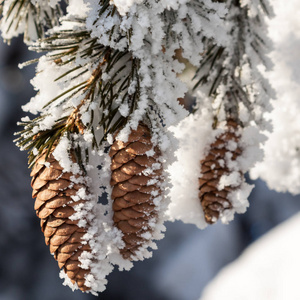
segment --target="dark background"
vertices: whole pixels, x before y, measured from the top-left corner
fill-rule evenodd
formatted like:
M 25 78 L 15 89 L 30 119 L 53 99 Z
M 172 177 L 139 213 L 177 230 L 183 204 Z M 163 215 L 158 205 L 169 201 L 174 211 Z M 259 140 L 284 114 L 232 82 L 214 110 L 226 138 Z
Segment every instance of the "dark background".
M 199 298 L 204 287 L 217 273 L 221 268 L 239 256 L 243 249 L 270 229 L 299 211 L 300 207 L 299 197 L 269 191 L 263 182 L 258 181 L 250 199 L 251 206 L 245 214 L 236 216 L 234 221 L 227 225 L 218 224 L 201 231 L 194 226 L 178 222 L 166 224 L 167 229 L 165 238 L 158 242 L 158 250 L 154 251 L 153 258 L 137 263 L 131 271 L 120 272 L 116 270 L 109 275 L 107 289 L 97 297 L 76 291 L 72 292 L 68 287 L 64 287 L 58 275 L 59 270 L 56 262 L 50 254 L 40 230 L 39 221 L 35 215 L 31 193 L 29 171 L 25 152 L 21 152 L 13 143 L 14 132 L 18 130 L 16 123 L 24 114 L 20 107 L 29 101 L 34 92 L 29 82 L 34 75 L 34 65 L 21 70 L 17 68 L 18 63 L 33 58 L 35 54 L 28 52 L 21 39 L 13 39 L 11 47 L 0 42 L 0 235 L 0 300 L 37 300 L 78 299 L 141 300 L 193 300 Z

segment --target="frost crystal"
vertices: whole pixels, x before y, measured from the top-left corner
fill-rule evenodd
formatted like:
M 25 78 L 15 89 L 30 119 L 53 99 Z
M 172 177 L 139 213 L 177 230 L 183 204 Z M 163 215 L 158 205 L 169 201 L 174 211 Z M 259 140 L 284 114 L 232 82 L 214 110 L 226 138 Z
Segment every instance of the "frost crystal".
M 45 27 L 49 28 L 58 25 L 58 20 L 61 15 L 61 11 L 57 1 L 55 0 L 47 1 L 49 0 L 38 0 L 34 1 L 26 0 L 22 1 L 12 0 L 3 0 L 0 6 L 3 10 L 3 15 L 0 21 L 0 29 L 2 32 L 2 37 L 7 40 L 9 40 L 19 35 L 24 33 L 24 42 L 30 42 L 43 36 Z

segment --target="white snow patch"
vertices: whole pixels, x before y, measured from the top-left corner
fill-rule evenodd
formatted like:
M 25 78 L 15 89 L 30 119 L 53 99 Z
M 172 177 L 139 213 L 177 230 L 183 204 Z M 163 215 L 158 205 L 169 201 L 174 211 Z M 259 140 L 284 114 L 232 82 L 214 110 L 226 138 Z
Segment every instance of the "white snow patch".
M 299 255 L 300 249 L 300 244 L 299 239 L 295 238 L 299 235 L 300 221 L 300 214 L 298 213 L 295 217 L 278 226 L 253 244 L 249 246 L 239 258 L 219 272 L 215 279 L 207 286 L 202 295 L 201 300 L 217 300 L 221 299 L 242 300 L 272 300 L 295 299 L 300 299 L 300 293 L 298 276 L 300 267 Z
M 174 132 L 176 138 L 179 139 L 179 150 L 176 151 L 177 161 L 171 165 L 168 169 L 173 187 L 172 188 L 170 194 L 171 201 L 167 213 L 171 221 L 180 220 L 186 223 L 192 223 L 196 225 L 200 228 L 205 228 L 207 225 L 205 221 L 203 212 L 198 195 L 199 191 L 199 186 L 198 179 L 200 176 L 200 161 L 204 156 L 208 145 L 215 139 L 213 130 L 211 126 L 212 122 L 212 116 L 209 110 L 203 109 L 202 114 L 196 115 L 191 115 L 185 119 L 177 126 L 169 129 Z
M 114 5 L 118 8 L 118 10 L 121 15 L 125 15 L 129 10 L 132 5 L 136 3 L 140 3 L 144 0 L 111 0 L 110 3 Z
M 273 133 L 268 135 L 269 139 L 266 143 L 264 149 L 265 153 L 265 157 L 264 161 L 256 166 L 251 173 L 252 178 L 260 177 L 267 182 L 269 188 L 273 189 L 279 192 L 290 192 L 294 194 L 299 194 L 300 192 L 300 123 L 299 115 L 300 111 L 299 97 L 300 91 L 300 56 L 298 50 L 300 46 L 300 24 L 297 12 L 300 12 L 300 3 L 297 1 L 290 1 L 286 3 L 278 0 L 273 0 L 276 17 L 269 21 L 269 32 L 274 44 L 274 50 L 270 56 L 276 64 L 273 71 L 266 74 L 277 92 L 277 100 L 273 102 L 274 110 L 269 117 L 273 124 Z

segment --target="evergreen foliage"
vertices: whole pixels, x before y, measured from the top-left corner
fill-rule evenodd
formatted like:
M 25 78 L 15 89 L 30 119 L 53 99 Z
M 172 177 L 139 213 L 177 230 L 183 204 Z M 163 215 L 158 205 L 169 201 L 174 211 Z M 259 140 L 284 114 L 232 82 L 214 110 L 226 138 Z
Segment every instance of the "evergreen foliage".
M 32 82 L 37 94 L 22 109 L 37 116 L 32 119 L 25 117 L 19 124 L 24 127 L 16 141 L 20 149 L 29 151 L 29 167 L 39 168 L 34 175 L 35 189 L 42 193 L 50 193 L 52 197 L 71 196 L 72 212 L 66 217 L 76 222 L 76 228 L 86 233 L 77 246 L 88 245 L 79 258 L 70 250 L 82 264 L 84 270 L 76 280 L 63 270 L 60 275 L 73 290 L 78 288 L 76 282 L 92 293 L 103 291 L 107 282 L 106 277 L 116 264 L 121 269 L 131 269 L 131 260 L 140 260 L 152 256 L 149 248 L 156 249 L 154 241 L 163 238 L 164 222 L 168 219 L 180 219 L 189 222 L 181 211 L 173 214 L 168 207 L 175 207 L 184 198 L 188 216 L 195 213 L 200 221 L 195 223 L 202 228 L 220 218 L 225 224 L 233 219 L 234 213 L 243 213 L 248 205 L 247 198 L 251 190 L 242 176 L 262 156 L 258 149 L 263 141 L 261 132 L 269 125 L 264 119 L 264 113 L 271 110 L 269 100 L 273 91 L 258 69 L 261 64 L 270 69 L 272 64 L 267 56 L 270 42 L 265 34 L 264 16 L 273 14 L 267 0 L 220 0 L 148 1 L 132 0 L 69 0 L 65 17 L 57 1 L 39 0 L 2 0 L 1 5 L 1 28 L 3 37 L 8 40 L 22 32 L 31 50 L 45 54 L 27 64 L 37 62 L 36 75 Z M 191 158 L 202 165 L 193 174 L 191 190 L 182 184 L 182 177 L 173 179 L 168 172 L 171 163 L 183 164 Z M 193 91 L 189 91 L 188 85 L 179 77 L 186 66 L 175 57 L 177 52 L 196 69 Z M 192 115 L 180 105 L 178 99 L 191 92 L 196 95 L 197 104 Z M 52 202 L 39 203 L 42 211 L 48 213 Z M 98 203 L 98 197 L 108 194 L 108 205 Z M 50 175 L 44 180 L 42 172 L 50 174 L 54 169 L 59 171 L 54 179 Z M 170 199 L 170 189 L 178 186 L 180 192 Z M 190 158 L 175 162 L 181 151 Z M 88 194 L 77 185 L 83 181 Z M 64 204 L 55 201 L 59 213 Z M 195 157 L 188 154 L 195 149 L 199 150 Z M 178 137 L 182 132 L 190 132 L 186 137 Z M 179 177 L 186 168 L 180 165 Z M 189 135 L 197 137 L 185 143 Z M 189 205 L 189 197 L 198 205 Z M 69 176 L 68 183 L 59 176 Z M 52 221 L 47 213 L 44 222 Z M 248 142 L 245 136 L 251 134 L 251 138 Z M 197 206 L 196 212 L 189 210 Z M 209 134 L 201 134 L 201 129 Z M 44 162 L 39 161 L 42 154 Z
M 193 88 L 194 90 L 201 89 L 208 98 L 216 99 L 218 104 L 215 109 L 215 118 L 218 119 L 218 115 L 220 111 L 225 110 L 225 118 L 232 118 L 238 121 L 242 125 L 246 125 L 252 120 L 261 123 L 263 118 L 262 111 L 270 111 L 271 109 L 268 99 L 274 96 L 274 92 L 257 67 L 261 64 L 265 66 L 269 71 L 272 67 L 272 63 L 266 55 L 271 49 L 270 43 L 266 35 L 266 28 L 264 18 L 264 14 L 271 17 L 273 12 L 267 1 L 255 1 L 255 3 L 248 3 L 244 4 L 243 1 L 229 0 L 226 3 L 229 11 L 225 23 L 227 30 L 229 39 L 226 47 L 216 45 L 213 41 L 207 40 L 207 48 L 195 76 L 197 81 Z M 245 107 L 249 115 L 247 118 L 239 116 L 241 106 Z M 261 106 L 261 111 L 258 111 L 258 106 Z M 220 122 L 224 119 L 221 115 Z
M 62 15 L 62 8 L 57 4 L 51 6 L 47 0 L 39 1 L 21 0 L 2 0 L 0 3 L 0 15 L 2 16 L 0 20 L 0 26 L 3 38 L 8 40 L 24 32 L 24 42 L 28 43 L 33 40 L 44 37 L 45 29 L 51 28 L 59 24 L 59 19 Z

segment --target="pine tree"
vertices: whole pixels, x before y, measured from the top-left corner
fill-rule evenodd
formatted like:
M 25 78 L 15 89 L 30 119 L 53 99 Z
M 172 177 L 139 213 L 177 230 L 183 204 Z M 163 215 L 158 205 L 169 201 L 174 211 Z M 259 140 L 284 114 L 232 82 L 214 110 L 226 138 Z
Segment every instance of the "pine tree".
M 21 149 L 29 151 L 29 165 L 32 169 L 32 184 L 36 210 L 46 242 L 62 270 L 60 275 L 71 288 L 96 293 L 105 289 L 106 277 L 116 264 L 121 269 L 131 269 L 133 260 L 142 260 L 151 256 L 151 250 L 156 248 L 155 240 L 163 238 L 164 223 L 169 217 L 167 213 L 171 183 L 166 169 L 175 159 L 174 152 L 179 145 L 171 129 L 189 114 L 176 99 L 183 98 L 189 87 L 178 76 L 185 67 L 175 56 L 179 51 L 184 59 L 198 68 L 196 75 L 198 82 L 195 87 L 213 102 L 214 132 L 210 136 L 215 136 L 202 160 L 199 195 L 207 223 L 213 223 L 218 218 L 239 210 L 230 195 L 245 186 L 242 175 L 246 170 L 240 166 L 238 161 L 247 146 L 241 144 L 243 128 L 253 121 L 262 125 L 262 111 L 269 107 L 259 94 L 267 98 L 266 87 L 254 82 L 253 77 L 260 76 L 255 65 L 257 58 L 261 58 L 264 40 L 258 31 L 263 28 L 261 10 L 270 11 L 264 1 L 258 2 L 259 12 L 254 10 L 255 6 L 230 0 L 225 4 L 210 0 L 202 1 L 127 1 L 110 0 L 69 2 L 66 16 L 60 18 L 62 12 L 57 1 L 1 1 L 2 14 L 1 25 L 2 35 L 7 40 L 23 32 L 30 49 L 45 54 L 39 58 L 33 85 L 38 92 L 23 109 L 37 116 L 33 118 L 25 117 L 19 124 L 24 127 L 16 142 Z M 206 101 L 199 98 L 194 115 L 198 115 Z M 108 195 L 108 204 L 99 203 L 98 199 Z M 251 72 L 250 80 L 243 75 L 248 67 Z M 248 113 L 239 117 L 243 105 Z M 235 186 L 230 180 L 235 173 Z M 242 203 L 240 213 L 245 209 Z

